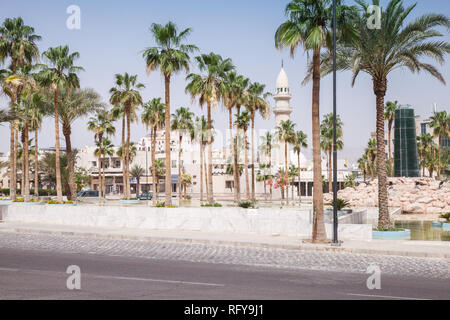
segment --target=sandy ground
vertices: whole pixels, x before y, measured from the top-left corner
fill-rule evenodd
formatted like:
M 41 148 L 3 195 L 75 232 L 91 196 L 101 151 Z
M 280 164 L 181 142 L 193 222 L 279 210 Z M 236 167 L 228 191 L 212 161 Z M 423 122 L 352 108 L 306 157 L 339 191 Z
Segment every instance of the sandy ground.
M 439 214 L 399 214 L 401 215 L 396 215 L 394 216 L 394 220 L 405 221 L 413 221 L 411 220 L 420 221 L 438 221 L 440 220 L 439 216 L 441 215 Z

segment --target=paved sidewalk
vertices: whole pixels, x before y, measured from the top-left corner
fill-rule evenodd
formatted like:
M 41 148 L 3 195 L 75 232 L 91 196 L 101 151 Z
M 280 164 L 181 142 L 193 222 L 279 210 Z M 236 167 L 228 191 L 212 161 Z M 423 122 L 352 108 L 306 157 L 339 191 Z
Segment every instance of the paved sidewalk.
M 450 242 L 428 241 L 377 240 L 361 241 L 345 241 L 338 248 L 327 244 L 311 244 L 302 239 L 292 237 L 270 236 L 251 234 L 211 233 L 189 231 L 155 230 L 116 228 L 104 228 L 73 226 L 40 224 L 30 224 L 7 222 L 1 222 L 0 227 L 0 232 L 30 233 L 99 238 L 114 239 L 122 239 L 148 241 L 159 241 L 224 245 L 243 246 L 286 249 L 295 250 L 309 250 L 350 253 L 392 255 L 415 257 L 443 258 L 450 259 Z

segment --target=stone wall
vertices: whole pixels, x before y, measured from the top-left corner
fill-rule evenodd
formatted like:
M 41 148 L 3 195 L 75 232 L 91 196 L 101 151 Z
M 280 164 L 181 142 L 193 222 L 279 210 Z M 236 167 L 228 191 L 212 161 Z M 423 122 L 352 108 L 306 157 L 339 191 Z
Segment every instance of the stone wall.
M 14 204 L 8 206 L 8 212 L 3 216 L 4 221 L 30 223 L 35 223 L 92 227 L 129 228 L 148 229 L 150 235 L 152 230 L 173 230 L 194 231 L 214 233 L 245 233 L 276 236 L 289 236 L 303 238 L 310 238 L 312 229 L 311 222 L 311 214 L 310 210 L 265 208 L 257 209 L 227 208 L 160 208 L 133 206 L 98 206 L 92 205 L 66 206 L 42 205 L 30 207 L 26 205 Z M 368 224 L 339 224 L 340 238 L 351 240 L 372 239 L 372 226 Z M 328 237 L 331 238 L 332 225 L 327 223 L 326 227 Z
M 388 185 L 389 201 L 389 207 L 394 208 L 400 208 L 405 213 L 443 213 L 450 212 L 450 182 L 442 183 L 431 178 L 389 178 L 390 185 Z M 338 192 L 338 197 L 350 202 L 352 207 L 374 207 L 378 206 L 378 180 L 374 180 L 367 184 L 363 183 L 355 188 L 346 188 Z M 332 194 L 324 194 L 324 201 L 328 202 L 332 200 Z

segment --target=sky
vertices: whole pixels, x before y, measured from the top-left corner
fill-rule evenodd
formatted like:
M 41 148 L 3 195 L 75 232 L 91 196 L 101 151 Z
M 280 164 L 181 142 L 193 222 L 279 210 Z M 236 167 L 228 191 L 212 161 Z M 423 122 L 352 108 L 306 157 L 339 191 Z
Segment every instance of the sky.
M 39 46 L 41 53 L 49 47 L 68 45 L 71 51 L 79 51 L 80 59 L 76 62 L 86 70 L 80 73 L 81 87 L 92 87 L 103 96 L 104 103 L 109 101 L 109 89 L 114 86 L 114 74 L 127 72 L 138 75 L 138 80 L 147 87 L 141 92 L 145 102 L 155 97 L 164 97 L 164 81 L 158 71 L 147 76 L 142 51 L 154 45 L 149 29 L 151 24 L 172 21 L 181 29 L 189 27 L 194 29 L 187 42 L 197 45 L 202 53 L 214 52 L 232 60 L 238 71 L 253 81 L 265 84 L 267 91 L 274 92 L 276 78 L 280 70 L 282 59 L 289 79 L 292 95 L 291 106 L 293 110 L 291 118 L 296 124 L 296 129 L 306 132 L 312 146 L 311 111 L 312 86 L 300 84 L 305 75 L 308 56 L 300 49 L 292 59 L 287 50 L 277 50 L 274 46 L 274 34 L 278 26 L 285 21 L 284 9 L 289 0 L 190 0 L 169 0 L 161 1 L 149 0 L 109 1 L 91 0 L 16 0 L 0 2 L 0 23 L 6 18 L 21 16 L 27 25 L 33 26 L 37 34 L 42 36 Z M 344 148 L 338 157 L 353 162 L 360 157 L 375 126 L 375 99 L 370 78 L 362 73 L 353 89 L 351 85 L 351 73 L 338 73 L 338 113 L 344 123 Z M 427 74 L 412 74 L 406 70 L 399 70 L 389 75 L 386 101 L 395 100 L 413 107 L 417 115 L 426 118 L 431 115 L 433 103 L 437 104 L 439 110 L 450 112 L 450 89 Z M 173 77 L 171 89 L 171 112 L 182 106 L 188 107 L 199 116 L 203 111 L 185 92 L 185 73 L 180 73 Z M 413 19 L 425 13 L 442 13 L 450 15 L 450 0 L 404 0 L 405 5 L 417 4 L 409 19 Z M 73 126 L 72 145 L 77 148 L 94 145 L 94 135 L 86 129 L 87 118 L 77 120 Z M 320 111 L 322 115 L 332 112 L 332 76 L 322 79 Z M 39 138 L 41 147 L 54 146 L 54 122 L 50 118 L 45 120 Z M 67 28 L 66 21 L 70 15 L 66 11 L 71 4 L 81 8 L 81 29 L 71 30 Z M 9 152 L 9 126 L 5 124 L 0 127 L 0 152 Z M 217 129 L 224 131 L 227 124 L 225 112 L 219 107 L 212 115 Z M 132 140 L 136 141 L 147 133 L 141 123 L 132 125 Z M 258 119 L 255 126 L 259 129 L 274 129 L 274 115 L 268 120 Z M 446 80 L 450 82 L 450 61 L 439 68 Z M 7 108 L 8 100 L 4 96 L 0 98 L 0 108 Z M 120 144 L 120 133 L 113 137 L 113 143 Z M 445 35 L 444 40 L 450 41 L 450 34 L 445 30 L 441 30 Z M 309 147 L 305 152 L 308 158 L 312 153 Z M 275 106 L 274 100 L 270 100 L 271 108 Z M 120 132 L 120 125 L 118 121 L 116 130 Z

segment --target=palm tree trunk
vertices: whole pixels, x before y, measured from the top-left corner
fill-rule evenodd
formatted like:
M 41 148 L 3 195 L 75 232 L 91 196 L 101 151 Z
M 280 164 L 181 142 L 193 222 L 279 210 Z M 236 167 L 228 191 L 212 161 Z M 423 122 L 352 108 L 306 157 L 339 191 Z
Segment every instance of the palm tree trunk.
M 269 161 L 269 174 L 271 178 L 272 183 L 270 185 L 270 201 L 272 201 L 273 191 L 272 186 L 273 188 L 273 178 L 271 174 L 271 149 L 270 147 L 268 151 Z
M 37 200 L 39 197 L 39 175 L 38 170 L 39 172 L 38 159 L 39 154 L 38 149 L 38 131 L 36 127 L 35 132 L 35 156 L 34 163 L 35 161 L 34 184 L 34 195 Z
M 209 191 L 208 196 L 208 202 L 209 204 L 213 204 L 214 199 L 213 190 L 213 176 L 212 169 L 213 171 L 212 154 L 212 129 L 211 108 L 211 103 L 212 102 L 208 101 L 207 106 L 207 110 L 208 132 L 208 187 Z
M 237 165 L 236 167 L 235 159 L 236 151 L 234 147 L 233 129 L 232 118 L 232 108 L 228 108 L 229 114 L 229 122 L 230 142 L 230 150 L 232 150 L 232 166 L 234 182 L 234 200 L 237 204 L 238 200 L 238 189 L 236 186 L 238 182 L 238 174 L 236 171 Z
M 441 177 L 441 151 L 442 137 L 443 136 L 439 135 L 438 144 L 438 162 L 437 177 L 439 181 Z
M 298 156 L 298 192 L 299 202 L 301 202 L 301 175 L 300 158 L 300 151 L 299 149 Z
M 16 180 L 15 155 L 15 122 L 14 120 L 10 122 L 10 198 L 13 200 L 17 199 L 16 198 L 16 190 L 17 184 Z
M 180 202 L 182 197 L 181 182 L 181 157 L 182 151 L 181 147 L 182 143 L 182 135 L 180 135 L 179 138 L 179 142 L 178 159 L 178 186 L 179 200 Z
M 392 160 L 391 147 L 391 137 L 392 123 L 390 123 L 388 129 L 388 154 L 390 170 L 390 175 L 393 176 Z
M 234 169 L 235 179 L 235 190 L 237 197 L 237 201 L 235 202 L 239 203 L 241 200 L 240 176 L 240 165 L 238 159 L 239 159 L 238 152 L 238 133 L 234 138 L 234 165 L 235 171 Z M 240 105 L 237 105 L 237 114 L 240 115 Z
M 249 179 L 248 164 L 247 145 L 247 134 L 246 130 L 243 131 L 244 139 L 244 171 L 245 177 L 246 191 L 246 195 L 247 201 L 250 201 L 250 192 Z
M 205 177 L 205 181 L 206 193 L 207 199 L 209 199 L 209 195 L 208 180 L 207 161 L 205 156 L 203 157 L 204 161 L 204 167 Z M 203 148 L 203 154 L 205 151 L 205 145 Z
M 255 201 L 255 172 L 254 163 L 255 165 L 254 156 L 254 130 L 255 126 L 254 123 L 255 119 L 255 115 L 256 114 L 252 113 L 252 117 L 251 122 L 252 120 L 251 135 L 251 153 L 252 151 L 251 160 L 251 180 L 252 178 L 251 185 L 252 191 L 251 198 L 252 196 L 252 201 Z
M 377 125 L 377 150 L 378 184 L 378 195 L 379 217 L 379 222 L 378 224 L 379 228 L 390 228 L 390 218 L 388 208 L 387 178 L 386 172 L 385 149 L 385 145 L 384 141 L 385 137 L 384 126 L 384 98 L 386 91 L 387 82 L 384 78 L 382 81 L 378 81 L 374 80 L 374 90 L 376 97 Z
M 55 137 L 55 148 L 56 180 L 57 201 L 62 202 L 63 200 L 62 189 L 61 177 L 60 160 L 60 152 L 59 129 L 59 124 L 58 103 L 58 88 L 56 85 L 54 92 L 54 103 Z
M 102 137 L 103 136 L 99 135 L 99 140 L 98 165 L 98 184 L 99 198 L 102 198 L 102 174 L 101 169 L 102 167 L 101 160 L 102 146 L 101 148 L 102 142 Z
M 137 180 L 136 193 L 136 197 L 138 197 L 140 193 L 140 180 L 139 178 L 135 179 Z
M 202 202 L 204 201 L 203 194 L 203 167 L 204 161 L 203 157 L 204 153 L 202 142 L 200 142 L 200 201 Z
M 122 141 L 122 152 L 121 156 L 122 164 L 122 168 L 123 184 L 122 182 L 123 188 L 123 193 L 122 191 L 123 197 L 126 197 L 126 191 L 127 187 L 126 180 L 126 174 L 125 155 L 125 137 L 126 119 L 126 115 L 124 114 L 122 118 L 122 138 L 121 143 Z
M 16 122 L 14 134 L 14 169 L 15 175 L 14 173 L 15 181 L 15 185 L 17 185 L 18 181 L 17 177 L 18 169 L 18 144 L 19 140 L 18 133 L 18 123 Z M 19 193 L 20 195 L 23 191 L 23 190 L 22 186 L 19 187 L 22 189 Z
M 328 153 L 328 157 L 329 161 L 328 166 L 328 185 L 329 193 L 331 194 L 333 191 L 332 185 L 333 181 L 332 174 L 333 170 L 332 165 L 332 146 L 330 146 Z
M 312 242 L 322 242 L 326 241 L 326 234 L 323 211 L 323 197 L 321 155 L 320 140 L 320 81 L 321 76 L 320 73 L 320 49 L 314 49 L 313 58 L 313 82 L 312 105 L 312 122 L 313 144 L 313 214 L 313 219 Z
M 151 140 L 152 138 L 151 147 L 151 154 L 152 168 L 153 188 L 153 195 L 152 199 L 153 205 L 155 207 L 158 196 L 158 192 L 157 189 L 158 179 L 156 175 L 155 156 L 156 135 L 156 126 L 152 128 L 152 135 Z
M 166 168 L 165 179 L 165 205 L 167 206 L 171 205 L 171 200 L 172 195 L 171 194 L 172 190 L 171 177 L 171 161 L 170 138 L 170 105 L 170 75 L 165 75 L 165 157 L 166 155 L 165 164 Z
M 131 124 L 130 123 L 130 119 L 129 108 L 127 108 L 128 112 L 127 113 L 127 129 L 126 148 L 125 154 L 126 170 L 126 180 L 127 184 L 126 197 L 127 199 L 131 198 L 130 181 L 129 175 L 130 155 L 130 128 Z
M 288 207 L 289 203 L 289 177 L 288 173 L 287 156 L 287 143 L 286 141 L 284 142 L 285 146 L 285 157 L 284 162 L 285 160 L 285 165 L 286 183 L 286 204 Z
M 74 163 L 73 158 L 73 154 L 71 144 L 71 129 L 70 124 L 65 123 L 64 125 L 63 123 L 63 134 L 65 138 L 67 161 L 69 176 L 69 183 L 71 200 L 76 202 L 77 193 L 75 181 Z
M 29 137 L 29 124 L 27 121 L 24 126 L 24 133 L 23 154 L 23 165 L 22 169 L 23 181 L 23 186 L 24 200 L 28 202 L 29 200 L 30 202 L 29 169 L 29 143 L 28 145 Z

